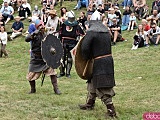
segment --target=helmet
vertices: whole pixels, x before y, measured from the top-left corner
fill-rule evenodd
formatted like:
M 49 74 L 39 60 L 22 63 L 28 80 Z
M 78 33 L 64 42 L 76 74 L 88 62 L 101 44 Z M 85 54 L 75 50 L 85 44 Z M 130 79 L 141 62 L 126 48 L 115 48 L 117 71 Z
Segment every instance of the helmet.
M 75 15 L 73 11 L 68 11 L 70 12 L 67 12 L 68 21 L 71 22 L 75 21 Z
M 90 19 L 91 20 L 101 20 L 101 16 L 99 12 L 96 10 L 92 15 Z
M 38 11 L 36 10 L 38 10 L 38 6 L 36 5 L 35 4 L 34 10 Z

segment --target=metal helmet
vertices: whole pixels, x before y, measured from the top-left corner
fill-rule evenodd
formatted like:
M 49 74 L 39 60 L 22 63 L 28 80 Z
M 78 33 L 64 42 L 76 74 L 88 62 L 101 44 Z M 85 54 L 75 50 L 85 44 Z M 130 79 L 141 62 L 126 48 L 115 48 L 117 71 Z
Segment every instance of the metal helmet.
M 36 5 L 35 4 L 34 10 L 38 11 L 36 10 L 38 10 L 38 6 Z
M 68 12 L 67 13 L 68 21 L 71 22 L 75 21 L 75 14 L 72 10 Z
M 99 12 L 96 10 L 92 15 L 90 19 L 91 20 L 101 20 L 101 16 Z

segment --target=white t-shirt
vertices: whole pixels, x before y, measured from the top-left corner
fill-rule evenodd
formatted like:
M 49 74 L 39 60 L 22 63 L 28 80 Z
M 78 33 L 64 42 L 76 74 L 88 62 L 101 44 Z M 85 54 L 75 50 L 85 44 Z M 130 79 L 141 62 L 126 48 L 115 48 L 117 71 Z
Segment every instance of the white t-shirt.
M 1 33 L 3 32 L 0 32 L 0 40 L 3 44 L 7 44 L 7 33 L 5 32 Z

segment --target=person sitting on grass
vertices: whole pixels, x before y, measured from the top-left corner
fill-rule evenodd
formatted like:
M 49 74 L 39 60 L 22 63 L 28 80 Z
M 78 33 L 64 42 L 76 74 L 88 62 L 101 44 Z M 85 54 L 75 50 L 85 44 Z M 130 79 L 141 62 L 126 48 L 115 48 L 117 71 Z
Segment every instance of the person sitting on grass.
M 138 24 L 138 29 L 134 37 L 132 38 L 134 38 L 134 42 L 132 48 L 132 50 L 135 50 L 136 49 L 144 46 L 144 42 L 145 42 L 147 36 L 147 32 L 145 31 L 144 30 L 144 29 L 141 23 L 139 26 Z
M 149 41 L 150 41 L 152 45 L 153 43 L 156 47 L 159 43 L 160 37 L 160 27 L 157 26 L 156 22 L 152 22 L 154 23 L 151 23 L 151 27 L 150 30 L 147 31 L 148 35 L 147 39 L 146 40 L 146 47 L 149 47 Z
M 128 30 L 133 30 L 135 26 L 136 27 L 137 26 L 136 19 L 136 15 L 135 17 L 134 13 L 131 13 L 130 17 L 129 18 L 129 22 L 128 29 L 126 30 L 130 31 Z
M 11 36 L 10 37 L 12 41 L 15 37 L 16 37 L 22 34 L 22 30 L 24 29 L 24 26 L 22 22 L 20 21 L 21 17 L 17 16 L 15 18 L 15 22 L 13 23 L 11 28 L 12 30 L 13 31 Z
M 10 6 L 8 4 L 7 0 L 4 1 L 4 7 L 3 5 L 0 11 L 0 14 L 1 12 L 4 18 L 5 22 L 6 25 L 10 20 L 13 20 L 14 9 Z
M 6 49 L 7 41 L 7 32 L 5 32 L 5 28 L 6 27 L 2 26 L 0 28 L 1 33 L 0 31 L 0 39 L 1 47 L 0 52 L 0 56 L 1 58 L 4 53 L 6 59 L 7 56 L 8 58 L 8 52 L 7 54 L 5 47 Z
M 116 43 L 119 39 L 120 41 L 122 37 L 121 34 L 121 29 L 120 25 L 117 24 L 117 18 L 116 17 L 112 19 L 113 25 L 112 25 L 109 27 L 112 34 L 112 41 L 113 39 L 112 45 L 116 45 Z

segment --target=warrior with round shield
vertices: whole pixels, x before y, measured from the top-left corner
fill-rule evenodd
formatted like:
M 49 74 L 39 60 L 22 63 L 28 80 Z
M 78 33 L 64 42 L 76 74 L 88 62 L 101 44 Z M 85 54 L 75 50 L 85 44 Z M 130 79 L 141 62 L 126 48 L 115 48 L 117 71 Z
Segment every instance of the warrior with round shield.
M 78 24 L 78 23 L 75 19 L 75 15 L 73 11 L 69 11 L 68 13 L 67 11 L 67 17 L 68 19 L 62 23 L 64 24 L 61 25 L 60 32 L 60 39 L 62 43 L 64 52 L 63 57 L 62 63 L 60 67 L 60 73 L 59 77 L 65 76 L 66 74 L 66 77 L 70 77 L 70 73 L 72 66 L 73 61 L 72 59 L 71 52 L 70 52 L 76 45 L 78 41 L 79 40 L 77 40 L 79 36 L 84 34 L 83 30 L 81 28 Z
M 35 22 L 36 29 L 33 33 L 29 34 L 28 35 L 25 40 L 26 42 L 30 42 L 31 40 L 31 57 L 29 65 L 29 71 L 26 78 L 27 78 L 30 84 L 31 90 L 29 93 L 36 93 L 36 84 L 35 80 L 37 80 L 43 72 L 43 76 L 44 75 L 50 76 L 53 87 L 55 94 L 61 94 L 60 89 L 59 91 L 58 86 L 56 72 L 51 66 L 50 68 L 46 62 L 48 60 L 44 60 L 42 54 L 42 43 L 45 37 L 46 37 L 45 28 L 43 22 L 38 19 Z M 50 56 L 47 57 L 50 58 Z M 46 54 L 47 56 L 47 53 Z
M 116 114 L 114 106 L 112 100 L 112 98 L 115 94 L 113 87 L 115 86 L 114 71 L 114 64 L 112 56 L 111 47 L 111 37 L 108 30 L 105 25 L 104 26 L 101 20 L 101 17 L 98 11 L 95 11 L 92 15 L 90 19 L 89 25 L 89 29 L 87 30 L 86 34 L 80 42 L 77 47 L 76 55 L 80 52 L 82 57 L 81 61 L 77 60 L 78 56 L 76 56 L 75 57 L 75 67 L 79 67 L 75 70 L 78 71 L 77 69 L 81 69 L 80 66 L 82 66 L 83 60 L 90 61 L 92 61 L 92 70 L 92 74 L 90 71 L 90 75 L 86 74 L 86 76 L 90 77 L 86 77 L 88 86 L 87 85 L 88 95 L 87 103 L 82 105 L 79 105 L 80 109 L 85 110 L 93 109 L 95 104 L 96 97 L 100 98 L 102 102 L 106 105 L 107 111 L 107 116 L 114 117 L 116 117 Z M 87 70 L 91 69 L 86 67 L 90 67 L 88 62 L 86 62 L 86 65 L 82 68 L 85 68 L 81 71 L 83 76 L 79 76 L 83 79 L 85 77 L 85 70 Z M 77 71 L 78 75 L 81 75 L 78 73 Z M 88 71 L 86 72 L 89 73 Z

